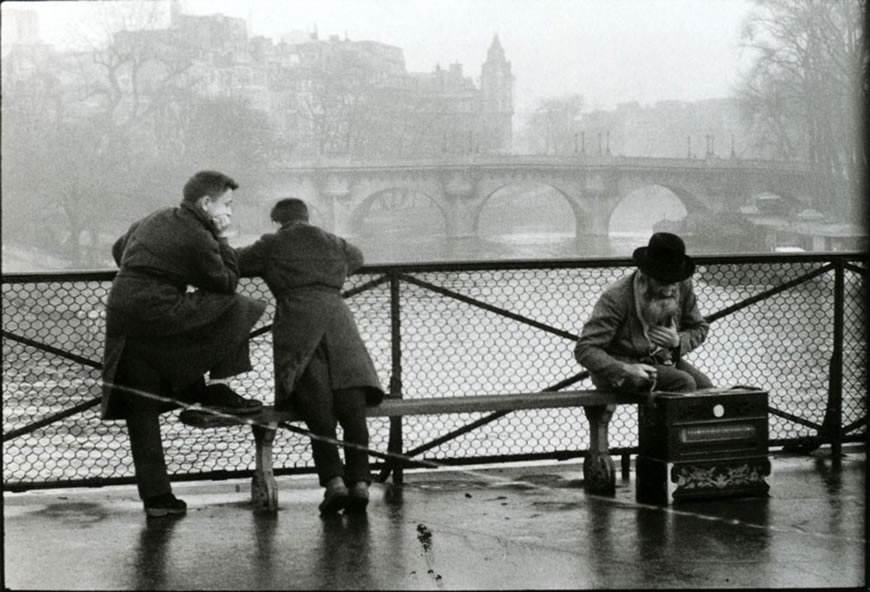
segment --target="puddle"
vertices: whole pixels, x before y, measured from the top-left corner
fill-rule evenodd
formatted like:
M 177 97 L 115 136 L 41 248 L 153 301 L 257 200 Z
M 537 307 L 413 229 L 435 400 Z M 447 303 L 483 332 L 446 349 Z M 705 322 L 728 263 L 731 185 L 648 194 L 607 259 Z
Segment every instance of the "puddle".
M 88 524 L 98 522 L 106 518 L 109 514 L 101 505 L 92 503 L 72 502 L 71 503 L 51 504 L 40 510 L 33 512 L 34 515 L 40 516 L 44 516 L 51 519 L 59 519 L 66 523 L 79 524 Z

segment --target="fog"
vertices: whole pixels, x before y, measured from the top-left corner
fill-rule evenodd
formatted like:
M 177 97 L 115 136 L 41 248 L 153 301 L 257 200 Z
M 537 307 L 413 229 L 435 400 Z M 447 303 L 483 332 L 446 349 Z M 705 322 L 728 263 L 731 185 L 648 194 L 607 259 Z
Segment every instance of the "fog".
M 627 256 L 656 230 L 678 231 L 695 253 L 771 252 L 778 249 L 833 250 L 865 248 L 861 178 L 866 164 L 862 139 L 856 135 L 862 102 L 854 69 L 834 67 L 860 54 L 862 2 L 837 0 L 801 21 L 808 30 L 827 22 L 828 45 L 815 51 L 825 80 L 788 104 L 772 100 L 788 84 L 786 57 L 807 31 L 794 30 L 782 37 L 763 26 L 768 9 L 747 0 L 449 0 L 294 1 L 189 0 L 172 2 L 3 2 L 2 7 L 2 142 L 3 271 L 113 269 L 110 245 L 136 219 L 157 208 L 176 206 L 185 180 L 199 169 L 219 169 L 240 182 L 231 243 L 242 246 L 269 230 L 268 207 L 291 193 L 310 202 L 316 223 L 361 245 L 371 263 Z M 781 8 L 799 17 L 803 2 Z

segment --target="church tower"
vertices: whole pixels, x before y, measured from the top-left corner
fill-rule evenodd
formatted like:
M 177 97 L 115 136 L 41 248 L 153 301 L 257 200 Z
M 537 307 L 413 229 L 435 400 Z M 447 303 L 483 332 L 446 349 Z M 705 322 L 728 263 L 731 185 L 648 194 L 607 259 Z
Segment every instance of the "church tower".
M 486 61 L 482 64 L 480 88 L 481 104 L 481 120 L 480 149 L 487 151 L 510 152 L 512 145 L 513 89 L 513 79 L 510 62 L 506 60 L 504 50 L 496 33 L 488 50 Z

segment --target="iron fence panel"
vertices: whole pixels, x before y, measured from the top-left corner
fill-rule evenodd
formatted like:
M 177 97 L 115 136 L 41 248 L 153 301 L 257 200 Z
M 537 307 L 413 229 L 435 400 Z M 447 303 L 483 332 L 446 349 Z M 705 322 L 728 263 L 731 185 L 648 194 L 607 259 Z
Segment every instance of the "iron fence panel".
M 574 341 L 603 288 L 632 271 L 628 260 L 416 265 L 368 267 L 348 280 L 347 298 L 384 386 L 407 398 L 541 391 L 565 382 L 582 370 L 573 358 Z M 770 439 L 783 443 L 817 434 L 828 408 L 830 365 L 834 351 L 834 261 L 846 260 L 843 341 L 842 421 L 848 438 L 861 439 L 866 433 L 866 265 L 861 256 L 701 257 L 694 282 L 702 313 L 715 318 L 707 342 L 686 358 L 707 372 L 718 385 L 753 385 L 769 390 L 771 408 Z M 3 376 L 4 482 L 7 487 L 134 481 L 124 423 L 99 420 L 100 372 L 106 301 L 113 273 L 6 276 L 3 280 Z M 535 455 L 551 458 L 582 454 L 589 437 L 582 409 L 553 409 L 510 412 L 427 450 L 423 457 L 442 462 L 507 459 Z M 248 427 L 215 430 L 195 430 L 178 422 L 176 412 L 161 417 L 169 470 L 179 478 L 250 473 L 255 462 Z M 243 395 L 272 403 L 273 383 L 270 325 L 275 306 L 266 286 L 260 279 L 245 279 L 239 287 L 242 292 L 269 304 L 251 339 L 252 371 L 233 379 L 232 386 Z M 403 418 L 403 449 L 412 450 L 488 415 L 479 413 Z M 314 470 L 307 439 L 284 431 L 276 438 L 274 459 L 277 472 L 310 472 Z M 611 420 L 610 447 L 630 450 L 637 446 L 637 412 L 633 407 L 619 407 Z M 370 419 L 372 449 L 386 451 L 390 435 L 390 420 Z M 392 303 L 389 276 L 398 280 L 398 302 Z M 571 388 L 593 388 L 588 378 L 575 383 Z M 396 322 L 400 327 L 398 345 L 392 342 Z

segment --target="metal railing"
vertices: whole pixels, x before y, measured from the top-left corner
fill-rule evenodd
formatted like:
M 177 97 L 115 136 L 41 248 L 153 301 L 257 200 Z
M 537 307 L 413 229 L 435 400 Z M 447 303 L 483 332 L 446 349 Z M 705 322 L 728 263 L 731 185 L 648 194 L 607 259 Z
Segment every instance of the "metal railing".
M 386 388 L 396 397 L 468 396 L 592 387 L 586 374 L 573 358 L 573 343 L 603 288 L 633 269 L 629 259 L 598 259 L 368 266 L 350 278 L 345 294 Z M 752 385 L 769 391 L 771 445 L 813 447 L 826 442 L 837 455 L 843 442 L 862 441 L 866 435 L 866 259 L 859 253 L 696 257 L 695 286 L 701 308 L 713 325 L 706 343 L 686 358 L 703 369 L 718 385 Z M 100 377 L 105 301 L 115 272 L 102 272 L 4 275 L 3 281 L 3 434 L 4 485 L 7 490 L 135 482 L 124 423 L 99 420 Z M 553 409 L 506 412 L 370 419 L 371 447 L 380 451 L 400 449 L 443 465 L 582 457 L 588 436 L 581 409 Z M 249 476 L 255 462 L 246 426 L 204 431 L 183 425 L 174 412 L 161 416 L 167 460 L 175 480 Z M 243 280 L 240 291 L 270 304 L 251 336 L 252 371 L 235 379 L 232 386 L 243 395 L 273 401 L 270 322 L 274 309 L 269 291 L 261 280 Z M 314 472 L 307 439 L 284 432 L 276 439 L 274 457 L 277 474 Z M 621 405 L 611 421 L 611 443 L 614 454 L 634 452 L 637 445 L 637 408 Z

